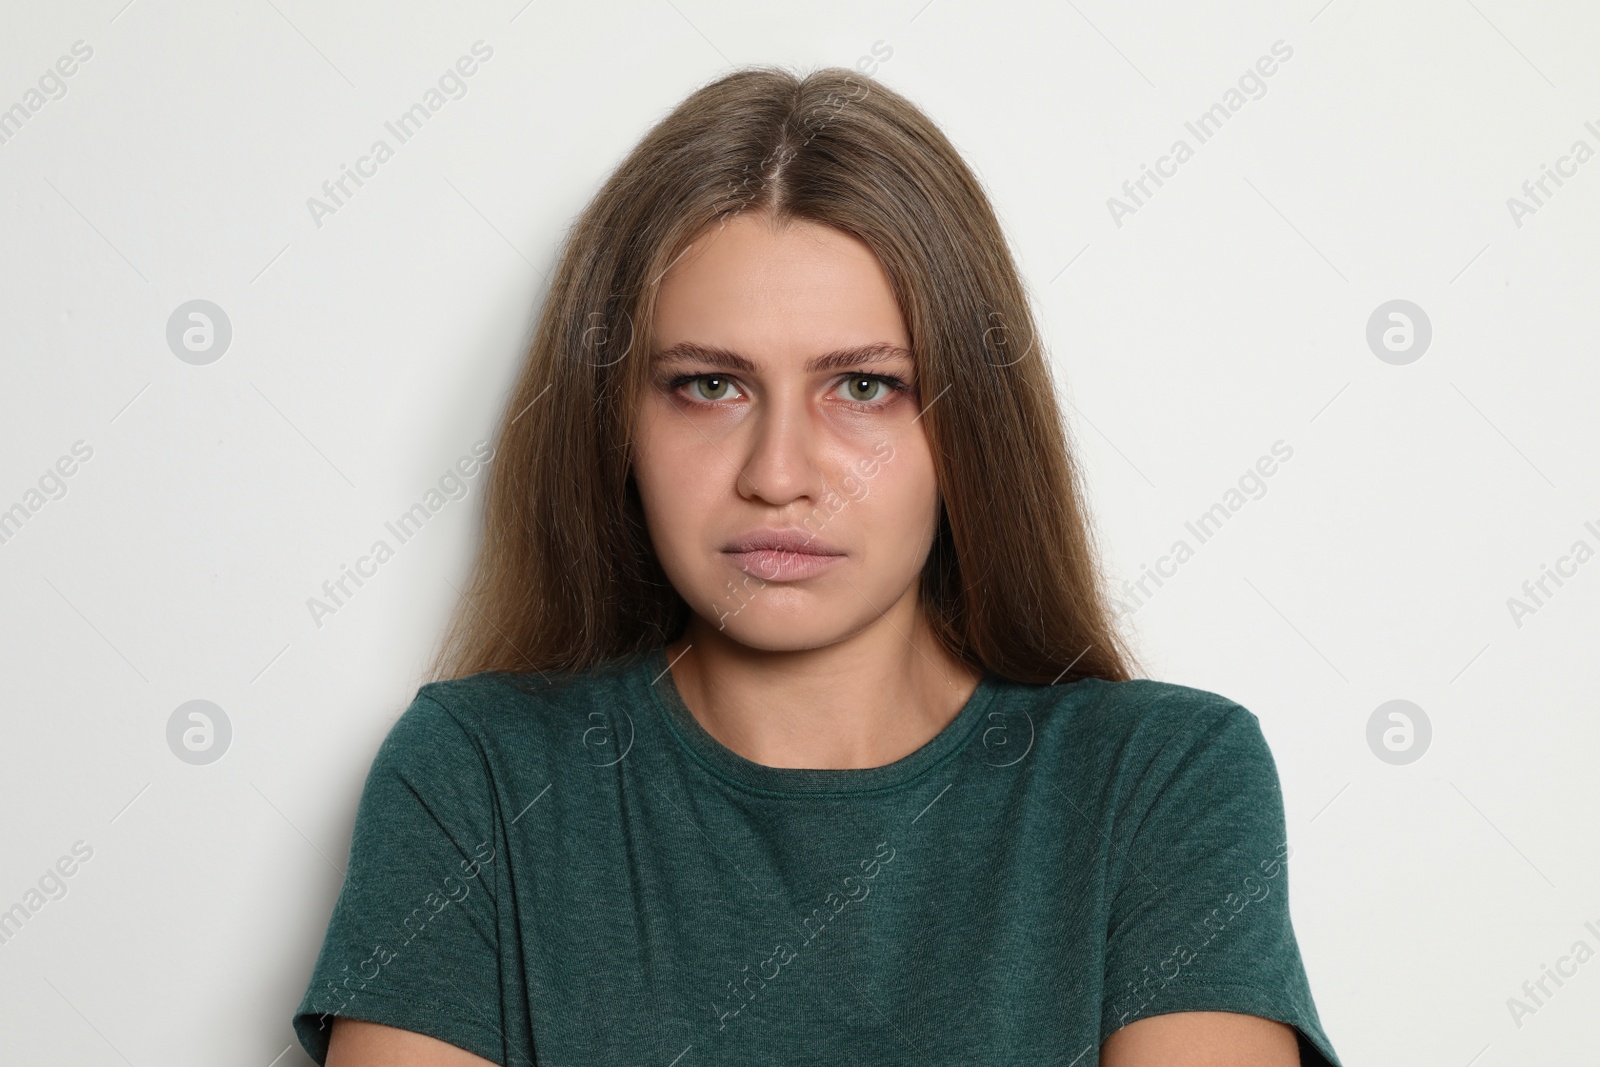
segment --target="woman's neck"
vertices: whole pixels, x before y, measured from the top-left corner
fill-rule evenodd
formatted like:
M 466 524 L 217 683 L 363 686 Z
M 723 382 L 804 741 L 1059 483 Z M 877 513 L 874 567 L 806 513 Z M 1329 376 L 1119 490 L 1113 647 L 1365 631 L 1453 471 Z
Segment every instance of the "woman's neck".
M 948 653 L 917 611 L 884 613 L 871 626 L 838 642 L 815 649 L 771 651 L 743 645 L 694 616 L 683 637 L 666 647 L 673 681 L 684 702 L 701 726 L 725 747 L 754 762 L 773 767 L 824 769 L 877 768 L 920 749 L 955 718 L 976 688 L 981 674 Z M 893 619 L 890 614 L 908 614 L 908 619 Z

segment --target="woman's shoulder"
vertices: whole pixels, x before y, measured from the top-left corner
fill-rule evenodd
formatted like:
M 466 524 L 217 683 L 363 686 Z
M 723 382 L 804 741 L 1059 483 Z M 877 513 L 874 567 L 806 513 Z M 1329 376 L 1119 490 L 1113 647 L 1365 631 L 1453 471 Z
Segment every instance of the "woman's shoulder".
M 1065 685 L 1014 685 L 1009 686 L 1047 736 L 1052 734 L 1063 752 L 1082 758 L 1120 763 L 1149 761 L 1161 754 L 1168 757 L 1220 745 L 1261 754 L 1266 748 L 1258 716 L 1242 704 L 1216 691 L 1189 685 L 1146 678 L 1115 681 L 1087 677 Z
M 1281 789 L 1276 763 L 1258 716 L 1239 702 L 1207 688 L 1150 679 L 1115 681 L 1087 679 L 1073 683 L 1048 705 L 1037 739 L 1040 755 L 1065 783 L 1077 783 L 1080 807 L 1099 802 L 1121 823 L 1150 826 L 1179 839 L 1202 831 L 1198 828 L 1219 819 L 1236 819 L 1240 807 L 1267 813 L 1281 809 Z M 1259 832 L 1268 836 L 1275 831 L 1269 826 Z
M 1024 694 L 1024 699 L 1054 713 L 1098 726 L 1120 726 L 1131 729 L 1192 724 L 1214 725 L 1220 720 L 1254 718 L 1254 713 L 1229 697 L 1211 690 L 1174 682 L 1143 678 L 1114 681 L 1093 677 L 1077 680 L 1065 685 L 1021 685 L 1011 682 L 1007 687 Z
M 636 663 L 632 657 L 607 661 L 581 670 L 562 672 L 528 672 L 488 671 L 424 683 L 391 729 L 387 745 L 475 747 L 483 751 L 550 743 L 573 726 L 591 722 L 596 711 L 609 712 L 630 703 L 630 674 Z

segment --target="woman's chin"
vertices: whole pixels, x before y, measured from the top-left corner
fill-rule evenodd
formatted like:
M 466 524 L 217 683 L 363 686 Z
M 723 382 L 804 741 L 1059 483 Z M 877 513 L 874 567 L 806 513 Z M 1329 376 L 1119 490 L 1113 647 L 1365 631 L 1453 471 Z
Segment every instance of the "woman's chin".
M 704 620 L 707 626 L 724 638 L 750 649 L 767 652 L 804 651 L 828 646 L 844 639 L 852 633 L 854 620 L 834 619 L 810 606 L 809 610 L 789 611 L 772 604 L 760 605 L 748 604 L 736 613 Z

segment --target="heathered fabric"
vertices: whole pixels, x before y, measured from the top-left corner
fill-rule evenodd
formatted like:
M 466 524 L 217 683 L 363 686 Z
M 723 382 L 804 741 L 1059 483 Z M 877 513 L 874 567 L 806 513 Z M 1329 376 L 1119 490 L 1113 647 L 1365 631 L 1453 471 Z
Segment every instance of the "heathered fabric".
M 358 809 L 346 877 L 294 1027 L 312 1059 L 324 1063 L 332 1015 L 361 1018 L 430 1035 L 506 1065 L 783 1065 L 1097 1064 L 1100 1045 L 1119 1026 L 1165 1011 L 1224 1010 L 1278 1019 L 1297 1027 L 1304 1064 L 1340 1066 L 1314 1006 L 1290 918 L 1286 832 L 1277 770 L 1254 713 L 1212 692 L 1150 680 L 1030 686 L 987 673 L 958 716 L 922 748 L 884 767 L 839 770 L 774 768 L 748 761 L 710 736 L 684 706 L 660 648 L 556 681 L 496 672 L 422 686 L 376 754 Z

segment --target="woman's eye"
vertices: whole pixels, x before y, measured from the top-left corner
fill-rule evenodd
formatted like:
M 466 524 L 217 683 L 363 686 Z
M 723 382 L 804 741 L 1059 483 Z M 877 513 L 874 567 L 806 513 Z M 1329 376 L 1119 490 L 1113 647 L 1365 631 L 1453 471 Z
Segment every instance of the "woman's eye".
M 716 401 L 726 397 L 732 387 L 730 379 L 712 374 L 693 378 L 689 384 L 694 393 L 696 399 L 707 401 Z
M 887 382 L 879 378 L 867 376 L 858 376 L 844 380 L 841 384 L 846 391 L 847 398 L 855 402 L 868 403 L 881 399 L 890 388 Z
M 729 377 L 718 374 L 684 375 L 670 383 L 670 388 L 685 390 L 689 400 L 704 404 L 710 404 L 740 396 L 739 388 Z M 875 375 L 858 375 L 841 380 L 834 393 L 850 403 L 880 406 L 899 388 L 896 381 Z

